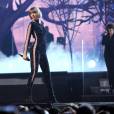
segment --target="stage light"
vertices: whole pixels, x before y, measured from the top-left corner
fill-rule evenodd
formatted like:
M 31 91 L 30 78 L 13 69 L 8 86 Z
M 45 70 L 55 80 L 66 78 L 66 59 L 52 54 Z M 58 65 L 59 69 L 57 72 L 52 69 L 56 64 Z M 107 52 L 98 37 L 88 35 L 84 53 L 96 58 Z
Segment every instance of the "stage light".
M 94 60 L 89 60 L 87 63 L 88 68 L 95 68 L 96 66 L 96 61 Z

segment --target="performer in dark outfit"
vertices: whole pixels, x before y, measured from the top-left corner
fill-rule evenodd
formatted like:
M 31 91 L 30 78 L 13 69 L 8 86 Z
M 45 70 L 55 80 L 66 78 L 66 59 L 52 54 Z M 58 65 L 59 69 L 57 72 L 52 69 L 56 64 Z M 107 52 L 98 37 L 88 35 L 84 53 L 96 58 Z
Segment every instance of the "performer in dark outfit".
M 109 81 L 111 89 L 114 89 L 114 25 L 112 24 L 108 24 L 106 27 L 106 31 L 103 35 L 102 44 L 104 47 L 104 56 L 105 60 L 108 73 Z
M 23 59 L 27 60 L 27 51 L 28 47 L 31 37 L 32 36 L 34 40 L 33 44 L 30 49 L 30 56 L 31 68 L 31 72 L 32 76 L 28 79 L 28 83 L 27 83 L 29 91 L 29 95 L 31 98 L 31 95 L 33 83 L 38 71 L 38 66 L 40 65 L 42 71 L 44 75 L 44 77 L 43 78 L 48 90 L 50 100 L 52 101 L 50 102 L 56 102 L 56 100 L 54 96 L 53 89 L 51 83 L 51 79 L 49 66 L 47 57 L 46 53 L 46 49 L 44 37 L 43 30 L 44 32 L 43 28 L 44 29 L 43 25 L 39 22 L 40 16 L 41 18 L 41 13 L 39 9 L 35 7 L 32 7 L 29 11 L 29 15 L 32 21 L 29 23 L 26 36 L 26 39 L 24 47 Z

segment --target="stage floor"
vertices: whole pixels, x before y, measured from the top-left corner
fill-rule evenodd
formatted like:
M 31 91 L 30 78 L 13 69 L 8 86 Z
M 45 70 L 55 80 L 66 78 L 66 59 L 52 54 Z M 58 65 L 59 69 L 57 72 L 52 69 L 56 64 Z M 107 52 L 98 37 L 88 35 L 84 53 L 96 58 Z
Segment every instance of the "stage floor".
M 104 104 L 114 104 L 114 93 L 110 93 L 110 88 L 103 86 L 105 87 L 101 87 L 101 86 L 99 83 L 100 80 L 104 80 L 107 81 L 107 77 L 106 72 L 96 72 L 76 73 L 58 72 L 52 72 L 52 80 L 54 92 L 56 97 L 58 101 L 58 103 L 53 104 L 56 105 L 62 105 L 65 103 L 71 103 L 89 102 L 95 104 L 95 103 Z M 12 104 L 17 105 L 22 104 L 26 104 L 29 102 L 26 102 L 27 94 L 27 85 L 26 87 L 28 77 L 30 76 L 30 73 L 24 73 L 22 74 L 0 74 L 0 103 L 1 105 L 8 104 Z M 35 80 L 33 88 L 33 99 L 36 104 L 45 104 L 49 102 L 48 94 L 47 89 L 43 81 L 43 74 L 41 73 L 39 73 Z

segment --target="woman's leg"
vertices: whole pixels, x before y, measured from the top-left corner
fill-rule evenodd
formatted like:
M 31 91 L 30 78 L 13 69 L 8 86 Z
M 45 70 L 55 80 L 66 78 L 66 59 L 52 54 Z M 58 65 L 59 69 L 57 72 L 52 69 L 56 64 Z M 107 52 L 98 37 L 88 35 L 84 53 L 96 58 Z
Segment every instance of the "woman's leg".
M 40 66 L 42 71 L 44 75 L 43 79 L 44 77 L 44 81 L 47 87 L 50 100 L 52 101 L 50 102 L 56 102 L 56 98 L 55 98 L 53 89 L 52 84 L 51 76 L 49 67 L 48 60 L 46 54 L 41 54 L 40 57 Z
M 27 84 L 28 88 L 28 93 L 29 97 L 32 97 L 32 89 L 34 80 L 37 74 L 38 68 L 38 66 L 39 62 L 38 64 L 39 60 L 39 55 L 36 50 L 32 49 L 30 52 L 30 57 L 31 71 L 31 75 L 28 80 Z

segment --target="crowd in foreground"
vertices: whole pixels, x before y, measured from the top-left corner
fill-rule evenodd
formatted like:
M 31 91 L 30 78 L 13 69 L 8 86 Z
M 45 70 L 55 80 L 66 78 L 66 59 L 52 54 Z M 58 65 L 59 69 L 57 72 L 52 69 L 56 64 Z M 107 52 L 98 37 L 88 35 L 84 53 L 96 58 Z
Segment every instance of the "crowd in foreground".
M 77 104 L 71 103 L 71 104 L 64 106 L 60 107 L 62 106 L 58 107 L 54 106 L 46 108 L 43 108 L 38 105 L 33 105 L 25 106 L 21 105 L 17 106 L 12 105 L 4 106 L 0 106 L 0 114 L 114 114 L 114 104 L 113 106 L 107 105 L 94 106 L 89 103 L 83 103 Z

